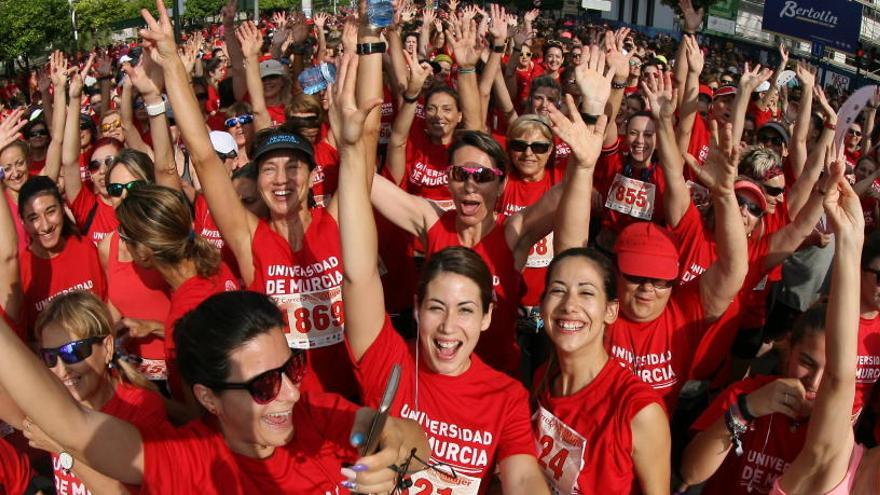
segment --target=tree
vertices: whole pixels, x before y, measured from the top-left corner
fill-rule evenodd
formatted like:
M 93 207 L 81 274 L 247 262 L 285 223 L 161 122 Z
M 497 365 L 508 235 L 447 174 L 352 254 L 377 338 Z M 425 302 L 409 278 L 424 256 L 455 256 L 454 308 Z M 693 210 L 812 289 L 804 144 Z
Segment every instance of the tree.
M 64 0 L 0 0 L 0 60 L 8 61 L 21 57 L 44 53 L 51 47 L 73 46 L 73 36 L 68 3 Z

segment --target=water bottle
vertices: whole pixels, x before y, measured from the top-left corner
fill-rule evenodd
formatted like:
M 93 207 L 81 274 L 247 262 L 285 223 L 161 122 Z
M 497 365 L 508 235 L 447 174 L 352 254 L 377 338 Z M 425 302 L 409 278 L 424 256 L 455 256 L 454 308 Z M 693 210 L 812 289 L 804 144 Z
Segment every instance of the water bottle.
M 334 64 L 322 63 L 320 65 L 310 67 L 301 72 L 298 78 L 300 85 L 305 93 L 309 95 L 314 95 L 326 89 L 328 85 L 336 82 L 336 74 L 337 70 Z
M 390 26 L 393 21 L 393 8 L 391 0 L 368 0 L 367 9 L 367 13 L 369 21 L 371 27 L 381 28 Z

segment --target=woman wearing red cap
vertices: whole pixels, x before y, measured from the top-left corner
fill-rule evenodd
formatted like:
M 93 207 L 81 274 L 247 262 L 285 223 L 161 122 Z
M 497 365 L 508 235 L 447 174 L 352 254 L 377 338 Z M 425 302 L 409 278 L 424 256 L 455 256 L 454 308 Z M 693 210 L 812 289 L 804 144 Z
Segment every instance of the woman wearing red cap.
M 412 491 L 482 495 L 489 492 L 492 477 L 497 473 L 506 494 L 549 494 L 535 458 L 535 447 L 530 433 L 527 391 L 518 382 L 488 366 L 473 352 L 493 317 L 491 272 L 479 255 L 464 247 L 450 247 L 434 254 L 427 263 L 419 284 L 415 313 L 418 329 L 418 341 L 410 346 L 395 331 L 385 310 L 378 258 L 378 236 L 370 201 L 369 181 L 373 175 L 365 160 L 367 141 L 376 136 L 363 137 L 360 127 L 369 108 L 355 103 L 355 63 L 344 63 L 340 74 L 347 74 L 330 110 L 333 128 L 343 126 L 339 190 L 340 230 L 345 267 L 343 290 L 347 309 L 358 317 L 346 323 L 346 336 L 365 402 L 376 405 L 381 399 L 387 375 L 395 362 L 403 368 L 399 386 L 390 414 L 417 420 L 429 436 L 432 449 L 430 459 L 424 459 L 428 468 L 412 476 Z

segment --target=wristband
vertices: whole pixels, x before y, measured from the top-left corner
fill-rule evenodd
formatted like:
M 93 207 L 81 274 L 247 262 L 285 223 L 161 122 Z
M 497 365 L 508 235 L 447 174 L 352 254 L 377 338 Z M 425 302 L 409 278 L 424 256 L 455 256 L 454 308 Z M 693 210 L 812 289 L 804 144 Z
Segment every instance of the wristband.
M 468 68 L 461 67 L 457 70 L 459 75 L 466 74 L 475 74 L 476 72 L 476 67 L 472 67 Z
M 385 42 L 377 42 L 373 43 L 361 43 L 357 44 L 356 49 L 356 55 L 367 55 L 386 52 L 387 46 Z
M 155 117 L 161 115 L 165 113 L 167 109 L 165 100 L 164 100 L 159 103 L 149 105 L 144 106 L 149 117 Z
M 745 421 L 750 423 L 756 419 L 756 416 L 753 415 L 748 408 L 747 399 L 747 394 L 742 393 L 737 396 L 737 405 L 740 413 Z
M 415 103 L 419 100 L 420 94 L 420 92 L 416 94 L 417 95 L 411 97 L 407 95 L 405 91 L 401 94 L 403 101 L 409 103 Z
M 505 45 L 496 45 L 494 46 L 493 47 L 493 52 L 496 53 L 504 53 L 505 51 Z
M 585 124 L 590 125 L 594 125 L 598 122 L 599 116 L 591 114 L 585 112 L 581 112 L 580 115 Z
M 627 86 L 627 82 L 619 83 L 612 81 L 611 86 L 614 89 L 618 90 L 625 89 Z
M 832 131 L 836 131 L 836 127 L 837 127 L 836 123 L 831 123 L 828 121 L 826 121 L 823 126 L 824 128 Z

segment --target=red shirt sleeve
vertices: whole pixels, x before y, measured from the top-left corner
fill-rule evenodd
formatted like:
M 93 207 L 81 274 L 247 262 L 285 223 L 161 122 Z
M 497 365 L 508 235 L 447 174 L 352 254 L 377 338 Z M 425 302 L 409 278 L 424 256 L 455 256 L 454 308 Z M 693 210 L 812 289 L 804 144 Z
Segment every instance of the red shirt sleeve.
M 0 438 L 0 493 L 5 494 L 21 494 L 26 493 L 33 473 L 28 458 L 23 454 L 14 449 L 11 444 Z
M 409 352 L 406 344 L 391 324 L 390 318 L 386 315 L 384 324 L 376 338 L 358 362 L 351 352 L 349 341 L 347 335 L 345 340 L 351 361 L 354 366 L 355 374 L 361 389 L 361 397 L 366 405 L 378 405 L 374 403 L 383 395 L 387 379 L 394 363 L 407 361 Z
M 521 387 L 515 387 L 508 396 L 508 402 L 504 410 L 507 412 L 502 424 L 502 431 L 499 437 L 499 443 L 497 453 L 497 460 L 501 461 L 510 456 L 523 454 L 533 456 L 537 455 L 530 422 L 529 400 L 527 392 Z
M 97 199 L 95 195 L 86 184 L 83 184 L 78 194 L 69 205 L 71 211 L 78 226 L 84 226 L 88 217 L 91 212 L 97 205 Z

